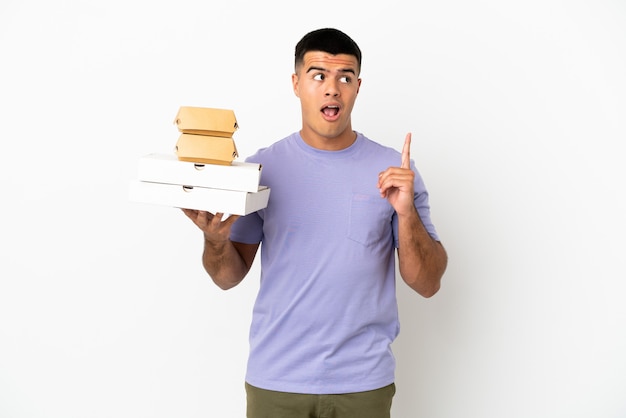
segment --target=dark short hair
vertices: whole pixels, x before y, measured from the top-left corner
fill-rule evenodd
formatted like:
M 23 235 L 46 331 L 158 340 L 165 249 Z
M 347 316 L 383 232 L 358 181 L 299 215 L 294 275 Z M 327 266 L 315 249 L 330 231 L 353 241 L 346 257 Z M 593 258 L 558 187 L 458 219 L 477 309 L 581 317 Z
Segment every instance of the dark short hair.
M 360 48 L 353 39 L 343 32 L 337 29 L 331 28 L 322 28 L 310 32 L 303 36 L 297 44 L 295 48 L 295 65 L 296 69 L 303 62 L 304 56 L 307 52 L 314 51 L 319 51 L 329 53 L 333 55 L 344 54 L 355 56 L 358 64 L 358 70 L 360 71 L 362 57 Z

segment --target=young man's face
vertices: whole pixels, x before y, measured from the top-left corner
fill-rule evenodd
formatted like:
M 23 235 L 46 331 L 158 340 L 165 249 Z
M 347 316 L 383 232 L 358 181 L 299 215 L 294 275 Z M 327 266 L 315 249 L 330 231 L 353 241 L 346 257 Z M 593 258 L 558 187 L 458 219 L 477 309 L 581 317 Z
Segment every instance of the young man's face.
M 302 111 L 302 137 L 310 145 L 321 149 L 336 150 L 345 148 L 353 142 L 355 137 L 351 125 L 351 113 L 359 90 L 360 84 L 358 63 L 356 57 L 344 54 L 334 55 L 319 51 L 312 51 L 305 54 L 303 63 L 292 77 L 293 88 L 296 96 L 300 98 Z

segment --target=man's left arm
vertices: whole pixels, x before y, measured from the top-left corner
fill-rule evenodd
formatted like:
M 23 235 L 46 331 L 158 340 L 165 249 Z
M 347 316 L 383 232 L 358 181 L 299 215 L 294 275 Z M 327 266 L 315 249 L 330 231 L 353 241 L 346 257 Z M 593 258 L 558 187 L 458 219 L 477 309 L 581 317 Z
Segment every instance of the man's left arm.
M 423 224 L 414 203 L 414 186 L 415 174 L 410 167 L 410 152 L 411 134 L 407 133 L 402 153 L 402 159 L 400 167 L 390 167 L 379 174 L 378 187 L 382 197 L 386 198 L 395 209 L 398 219 L 398 254 L 400 275 L 409 286 L 424 297 L 431 297 L 439 290 L 442 277 L 447 267 L 447 253 L 442 244 L 431 237 Z
M 442 277 L 447 267 L 447 254 L 442 244 L 432 238 L 424 226 L 415 207 L 414 214 L 398 215 L 399 240 L 398 251 L 399 269 L 402 279 L 413 289 L 421 295 L 428 298 L 434 295 L 439 290 Z

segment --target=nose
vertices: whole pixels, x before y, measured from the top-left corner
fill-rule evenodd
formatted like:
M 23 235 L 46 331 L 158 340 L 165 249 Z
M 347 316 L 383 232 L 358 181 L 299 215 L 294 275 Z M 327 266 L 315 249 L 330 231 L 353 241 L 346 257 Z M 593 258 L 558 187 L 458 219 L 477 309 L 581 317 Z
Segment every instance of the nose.
M 330 96 L 335 97 L 339 96 L 340 92 L 340 90 L 338 87 L 338 83 L 337 81 L 330 78 L 328 78 L 326 84 L 326 89 L 325 94 L 327 97 Z

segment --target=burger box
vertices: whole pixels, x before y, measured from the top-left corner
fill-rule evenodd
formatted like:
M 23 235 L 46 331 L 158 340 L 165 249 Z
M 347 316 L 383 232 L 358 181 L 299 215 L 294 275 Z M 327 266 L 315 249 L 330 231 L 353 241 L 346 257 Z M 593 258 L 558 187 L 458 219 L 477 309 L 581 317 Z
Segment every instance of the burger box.
M 259 188 L 262 165 L 257 163 L 241 162 L 234 161 L 229 165 L 209 164 L 185 161 L 180 161 L 175 154 L 154 153 L 143 156 L 139 159 L 138 170 L 138 180 L 142 181 L 204 187 L 249 192 L 256 192 Z
M 207 135 L 190 134 L 182 133 L 179 137 L 175 147 L 176 154 L 179 160 L 184 161 L 209 164 L 230 165 L 234 159 L 238 157 L 238 155 L 234 141 L 232 137 L 211 136 Z
M 179 110 L 174 121 L 179 131 L 183 133 L 225 137 L 232 137 L 234 133 L 238 128 L 237 121 L 233 110 L 212 108 L 183 106 Z
M 131 201 L 142 203 L 162 205 L 173 207 L 207 211 L 213 213 L 220 213 L 236 215 L 246 215 L 266 207 L 269 199 L 270 188 L 261 185 L 256 192 L 249 192 L 179 185 L 131 180 L 129 190 L 129 196 Z

